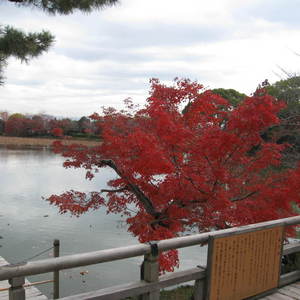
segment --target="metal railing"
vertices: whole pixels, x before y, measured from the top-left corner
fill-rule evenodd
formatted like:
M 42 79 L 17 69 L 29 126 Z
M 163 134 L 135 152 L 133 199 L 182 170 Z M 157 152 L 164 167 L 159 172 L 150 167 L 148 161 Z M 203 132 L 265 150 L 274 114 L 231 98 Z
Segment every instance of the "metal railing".
M 300 216 L 288 218 L 222 230 L 163 240 L 155 243 L 143 244 L 90 252 L 79 254 L 69 255 L 28 262 L 17 265 L 7 265 L 0 267 L 0 280 L 9 280 L 10 286 L 9 300 L 25 300 L 25 292 L 23 286 L 25 276 L 29 276 L 39 274 L 51 272 L 56 272 L 57 276 L 60 270 L 73 268 L 124 259 L 139 256 L 144 256 L 143 268 L 143 276 L 142 280 L 131 283 L 107 288 L 64 298 L 65 300 L 82 299 L 99 299 L 106 300 L 123 299 L 131 296 L 142 295 L 142 300 L 155 300 L 159 299 L 159 290 L 166 287 L 193 280 L 195 280 L 194 295 L 194 299 L 203 299 L 204 281 L 206 274 L 205 268 L 197 267 L 184 271 L 180 271 L 165 275 L 159 277 L 158 254 L 164 251 L 197 245 L 206 244 L 211 236 L 227 236 L 255 231 L 270 228 L 277 226 L 288 226 L 300 224 Z M 300 269 L 281 276 L 279 286 L 281 286 L 300 279 Z M 300 243 L 286 245 L 283 250 L 283 255 L 300 252 Z

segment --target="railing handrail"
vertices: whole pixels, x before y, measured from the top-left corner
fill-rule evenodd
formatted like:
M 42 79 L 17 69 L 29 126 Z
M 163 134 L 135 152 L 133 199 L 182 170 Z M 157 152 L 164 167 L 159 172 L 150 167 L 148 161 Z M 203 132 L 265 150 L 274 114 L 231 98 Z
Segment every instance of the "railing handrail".
M 109 249 L 63 256 L 56 258 L 51 258 L 23 263 L 14 265 L 12 264 L 0 267 L 0 280 L 5 280 L 17 277 L 28 276 L 45 273 L 66 269 L 95 264 L 139 256 L 151 253 L 151 246 L 148 244 L 139 244 L 130 246 Z M 269 228 L 280 225 L 285 226 L 300 224 L 300 216 L 286 218 L 238 227 L 216 231 L 169 239 L 157 242 L 158 248 L 159 251 L 163 251 L 182 248 L 204 243 L 206 243 L 210 236 L 225 236 L 249 232 L 265 228 Z

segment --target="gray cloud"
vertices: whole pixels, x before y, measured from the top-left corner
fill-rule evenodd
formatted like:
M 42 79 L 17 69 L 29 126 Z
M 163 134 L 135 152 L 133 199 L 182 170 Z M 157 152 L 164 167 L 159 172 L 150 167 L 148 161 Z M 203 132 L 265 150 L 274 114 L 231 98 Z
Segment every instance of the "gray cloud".
M 134 63 L 147 62 L 159 59 L 159 50 L 158 48 L 156 53 L 137 53 L 138 47 L 132 48 L 108 47 L 110 46 L 104 47 L 100 45 L 98 48 L 94 45 L 90 47 L 80 45 L 76 48 L 64 47 L 53 49 L 55 53 L 66 56 L 73 59 L 87 61 L 87 62 L 104 61 L 110 61 L 122 63 L 123 62 L 130 63 Z M 162 59 L 165 61 L 177 60 L 188 61 L 192 62 L 196 60 L 200 60 L 209 58 L 209 55 L 203 55 L 191 54 L 187 56 L 185 53 L 181 53 L 179 49 L 176 54 L 176 56 L 164 56 Z M 160 50 L 167 52 L 170 47 L 165 48 Z
M 154 24 L 128 24 L 114 23 L 108 24 L 107 32 L 103 27 L 95 31 L 99 38 L 100 46 L 103 38 L 106 45 L 125 48 L 157 46 L 183 46 L 196 44 L 200 42 L 209 42 L 217 40 L 224 39 L 230 35 L 231 31 L 227 28 L 218 27 L 206 25 L 176 24 L 160 23 L 158 22 Z M 93 42 L 98 42 L 94 40 Z
M 15 78 L 17 79 L 12 79 L 11 82 L 12 83 L 17 86 L 23 86 L 27 85 L 28 86 L 37 87 L 43 85 L 44 82 L 42 80 L 26 79 L 21 79 Z
M 236 10 L 234 15 L 244 18 L 253 18 L 251 19 L 260 18 L 266 20 L 270 22 L 277 22 L 285 24 L 287 26 L 295 28 L 295 25 L 297 28 L 300 24 L 299 10 L 300 6 L 300 0 L 265 0 L 263 1 L 253 1 L 253 3 L 249 3 L 243 7 L 243 10 Z

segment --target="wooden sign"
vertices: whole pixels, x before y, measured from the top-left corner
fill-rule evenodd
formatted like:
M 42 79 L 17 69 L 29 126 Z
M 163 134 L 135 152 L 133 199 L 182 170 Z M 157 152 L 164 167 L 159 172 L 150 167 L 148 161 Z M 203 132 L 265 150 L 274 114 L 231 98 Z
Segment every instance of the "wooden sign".
M 238 300 L 257 295 L 265 291 L 278 287 L 278 283 L 280 274 L 282 245 L 283 237 L 283 226 L 250 232 L 223 237 L 213 236 L 209 240 L 208 271 L 207 299 L 212 300 Z

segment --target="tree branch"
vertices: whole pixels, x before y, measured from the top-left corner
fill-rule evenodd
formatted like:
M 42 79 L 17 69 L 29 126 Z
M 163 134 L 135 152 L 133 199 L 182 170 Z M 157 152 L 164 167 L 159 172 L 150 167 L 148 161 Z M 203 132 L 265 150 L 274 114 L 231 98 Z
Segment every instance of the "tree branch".
M 250 197 L 259 192 L 257 191 L 253 191 L 245 195 L 240 197 L 232 198 L 231 201 L 234 202 L 238 201 L 245 200 L 245 199 Z
M 127 186 L 117 189 L 113 190 L 107 189 L 101 189 L 100 193 L 101 192 L 108 192 L 106 193 L 115 192 L 123 192 L 124 190 L 128 190 Z
M 143 205 L 147 213 L 158 219 L 161 215 L 161 213 L 157 211 L 156 210 L 153 205 L 151 201 L 142 191 L 138 186 L 130 182 L 130 180 L 120 171 L 116 165 L 113 160 L 108 159 L 104 159 L 99 162 L 102 164 L 108 166 L 114 170 L 121 178 L 127 181 L 127 189 L 131 191 Z
M 203 194 L 207 195 L 208 193 L 197 187 L 195 183 L 194 182 L 191 177 L 187 177 L 186 175 L 183 175 L 185 179 L 191 183 L 195 189 Z

